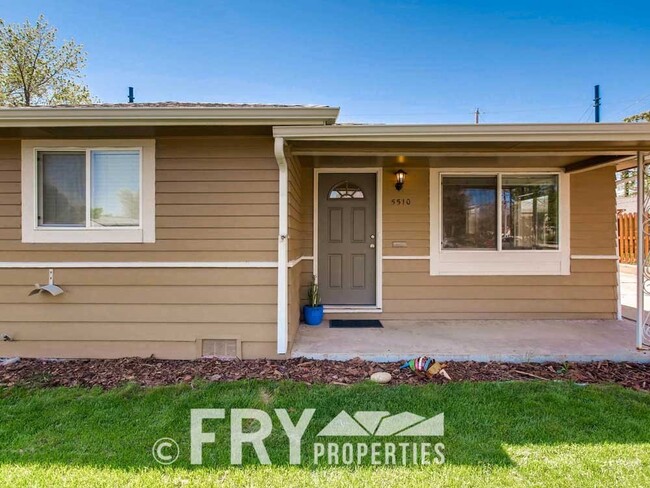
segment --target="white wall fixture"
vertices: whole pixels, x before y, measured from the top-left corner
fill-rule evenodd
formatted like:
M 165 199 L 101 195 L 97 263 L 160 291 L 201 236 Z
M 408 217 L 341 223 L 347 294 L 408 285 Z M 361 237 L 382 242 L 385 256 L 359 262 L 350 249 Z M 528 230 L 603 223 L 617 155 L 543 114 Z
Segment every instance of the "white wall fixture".
M 30 296 L 43 293 L 43 292 L 48 293 L 53 296 L 57 296 L 64 293 L 64 290 L 58 286 L 54 284 L 54 270 L 49 268 L 48 279 L 48 284 L 46 285 L 35 284 L 35 288 L 29 293 L 29 297 Z

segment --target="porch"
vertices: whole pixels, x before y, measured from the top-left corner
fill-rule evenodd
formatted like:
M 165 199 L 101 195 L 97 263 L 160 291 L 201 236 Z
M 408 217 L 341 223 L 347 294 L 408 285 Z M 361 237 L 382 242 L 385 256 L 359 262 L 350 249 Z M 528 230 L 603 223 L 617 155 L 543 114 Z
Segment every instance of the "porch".
M 384 361 L 397 361 L 422 355 L 427 355 L 443 361 L 456 360 L 525 362 L 566 361 L 586 362 L 603 360 L 641 362 L 650 362 L 650 351 L 635 349 L 635 322 L 628 320 L 438 320 L 428 321 L 406 320 L 382 320 L 383 328 L 371 328 L 331 329 L 327 320 L 315 327 L 300 325 L 291 353 L 291 357 L 305 357 L 315 359 L 345 360 L 357 357 L 367 360 Z
M 443 127 L 339 126 L 304 129 L 274 128 L 278 158 L 287 164 L 287 189 L 288 328 L 291 355 L 316 358 L 395 360 L 426 354 L 438 359 L 528 361 L 650 360 L 648 352 L 640 352 L 634 322 L 622 320 L 617 264 L 614 175 L 617 164 L 636 164 L 650 144 L 648 128 L 615 124 L 608 126 L 536 126 L 529 132 L 519 127 Z M 327 322 L 314 329 L 300 325 L 300 307 L 305 304 L 312 275 L 318 282 L 327 317 L 381 319 L 384 329 L 329 329 Z M 359 226 L 342 203 L 345 197 L 356 203 L 348 205 L 367 219 Z M 512 196 L 509 185 L 524 185 L 521 198 Z M 373 175 L 375 184 L 365 184 L 357 175 Z M 463 194 L 463 198 L 452 198 L 445 204 L 445 192 Z M 479 209 L 484 209 L 485 226 L 479 226 Z M 362 288 L 368 296 L 352 297 L 352 292 Z M 521 200 L 519 210 L 512 210 L 515 199 Z M 340 184 L 349 194 L 341 197 Z M 351 236 L 351 229 L 359 230 L 359 236 Z

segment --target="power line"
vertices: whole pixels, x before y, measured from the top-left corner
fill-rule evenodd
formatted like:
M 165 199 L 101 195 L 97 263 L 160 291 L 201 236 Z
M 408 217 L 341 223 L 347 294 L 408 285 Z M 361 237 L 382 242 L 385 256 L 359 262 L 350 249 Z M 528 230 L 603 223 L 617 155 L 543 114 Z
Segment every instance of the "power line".
M 586 120 L 585 117 L 586 116 L 588 115 L 593 107 L 594 106 L 590 103 L 580 117 L 578 121 L 579 123 L 583 122 L 583 119 Z
M 469 111 L 465 110 L 461 110 L 457 111 L 435 112 L 422 111 L 424 112 L 411 112 L 389 113 L 380 112 L 374 113 L 346 113 L 347 116 L 401 116 L 424 115 L 445 115 L 468 114 L 475 115 L 476 110 Z M 494 114 L 492 115 L 502 114 L 519 113 L 563 110 L 572 108 L 583 107 L 583 103 L 579 105 L 568 105 L 552 107 L 543 107 L 526 109 L 508 110 L 501 110 L 493 111 L 489 110 L 485 111 L 481 110 L 480 114 Z
M 375 113 L 347 113 L 343 111 L 344 117 L 399 117 L 422 116 L 436 116 L 461 115 L 465 114 L 470 115 L 476 115 L 476 110 L 461 109 L 456 111 L 452 110 L 448 111 L 414 111 L 394 113 L 377 112 Z M 480 115 L 483 122 L 485 114 L 494 115 L 502 115 L 522 113 L 533 113 L 558 111 L 584 107 L 584 102 L 580 104 L 571 104 L 520 109 L 506 110 L 481 110 Z M 606 104 L 609 107 L 619 106 L 625 103 L 631 102 L 621 110 L 614 113 L 613 117 L 614 119 L 634 106 L 646 100 L 650 99 L 650 93 L 640 98 L 610 101 Z M 590 112 L 594 107 L 592 99 L 578 120 L 582 122 L 588 119 Z
M 614 117 L 617 117 L 625 112 L 634 106 L 644 101 L 649 98 L 650 98 L 650 93 L 645 96 L 641 98 L 636 100 L 631 104 L 627 106 L 626 107 L 615 114 Z
M 518 113 L 537 112 L 563 110 L 573 108 L 578 108 L 584 106 L 583 104 L 576 104 L 574 105 L 568 105 L 549 107 L 543 107 L 526 109 L 510 110 L 501 111 L 501 110 L 493 111 L 489 110 L 481 113 L 498 114 Z

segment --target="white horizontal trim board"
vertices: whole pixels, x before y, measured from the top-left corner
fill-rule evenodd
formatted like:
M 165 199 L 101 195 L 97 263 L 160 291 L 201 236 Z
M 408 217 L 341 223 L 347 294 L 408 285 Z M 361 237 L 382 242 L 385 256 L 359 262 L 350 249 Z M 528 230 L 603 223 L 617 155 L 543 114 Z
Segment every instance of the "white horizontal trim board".
M 332 314 L 347 313 L 382 313 L 382 308 L 374 306 L 370 306 L 340 305 L 325 305 L 323 309 L 324 309 L 324 313 Z
M 580 260 L 617 260 L 620 258 L 615 255 L 571 255 L 571 259 Z M 383 256 L 383 260 L 429 260 L 431 256 L 425 255 L 418 256 Z M 304 259 L 314 259 L 305 257 Z M 518 251 L 512 251 L 515 252 L 520 252 Z
M 313 256 L 300 256 L 300 257 L 293 260 L 290 260 L 288 263 L 288 267 L 291 268 L 295 266 L 304 260 L 312 260 L 314 259 Z
M 429 260 L 431 256 L 425 255 L 418 255 L 414 256 L 383 256 L 384 261 L 385 260 Z
M 150 262 L 146 261 L 144 262 L 0 262 L 0 269 L 37 269 L 92 268 L 277 268 L 279 263 L 270 261 L 266 262 L 178 262 L 171 261 L 169 262 Z
M 218 262 L 179 262 L 171 261 L 167 262 L 143 261 L 139 262 L 0 262 L 0 269 L 42 269 L 57 268 L 61 269 L 68 268 L 278 268 L 277 262 L 270 261 Z M 570 259 L 583 260 L 617 260 L 619 256 L 611 255 L 572 255 Z M 383 256 L 384 260 L 429 260 L 430 256 Z M 313 260 L 313 256 L 303 256 L 288 263 L 288 267 L 293 267 L 303 260 Z
M 582 260 L 617 260 L 620 258 L 616 255 L 571 255 L 571 259 Z

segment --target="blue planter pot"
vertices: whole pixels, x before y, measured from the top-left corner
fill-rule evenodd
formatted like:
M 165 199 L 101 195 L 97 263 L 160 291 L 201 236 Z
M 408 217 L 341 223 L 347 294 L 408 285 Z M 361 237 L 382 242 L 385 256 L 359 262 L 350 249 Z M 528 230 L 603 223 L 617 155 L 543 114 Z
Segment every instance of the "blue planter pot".
M 323 305 L 319 305 L 315 307 L 305 306 L 304 305 L 303 310 L 304 320 L 307 325 L 315 326 L 320 325 L 323 319 L 324 312 L 323 309 Z

